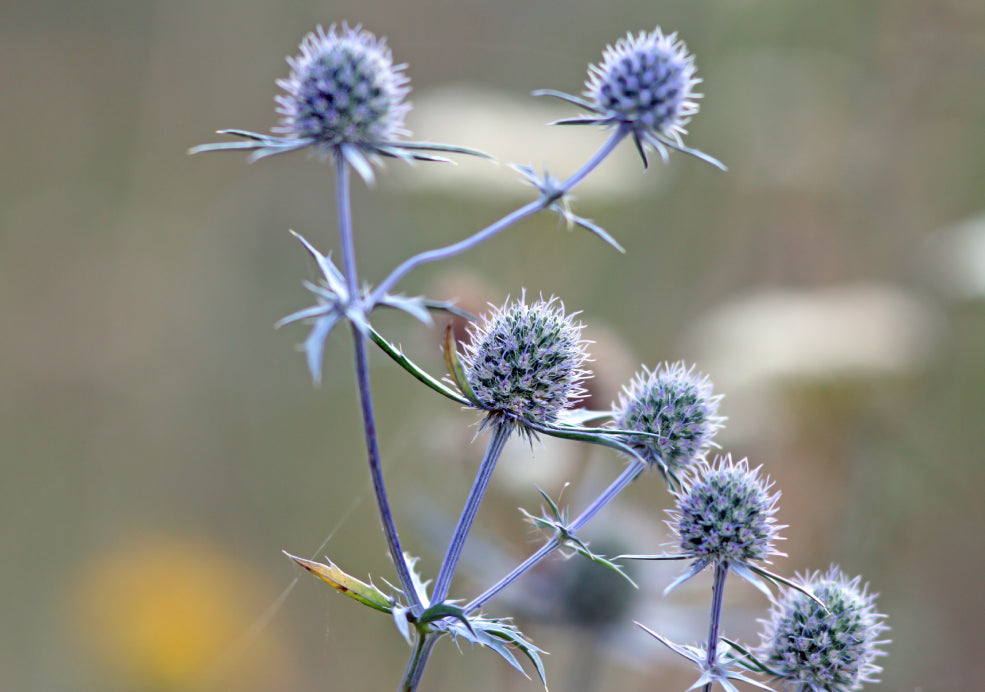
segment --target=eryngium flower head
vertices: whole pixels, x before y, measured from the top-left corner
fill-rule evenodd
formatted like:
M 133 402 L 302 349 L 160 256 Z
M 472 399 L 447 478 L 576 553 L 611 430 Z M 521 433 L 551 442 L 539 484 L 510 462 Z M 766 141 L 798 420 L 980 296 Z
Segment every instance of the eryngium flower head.
M 642 436 L 627 437 L 623 441 L 639 453 L 644 460 L 673 473 L 682 470 L 704 455 L 707 449 L 713 445 L 712 438 L 724 420 L 716 415 L 721 395 L 713 395 L 711 381 L 692 367 L 688 369 L 682 361 L 672 365 L 664 364 L 651 371 L 645 368 L 622 390 L 614 411 L 614 424 L 617 428 L 652 433 L 658 437 Z
M 845 692 L 862 689 L 862 683 L 877 682 L 881 668 L 873 663 L 874 658 L 886 654 L 876 647 L 889 641 L 878 639 L 888 628 L 883 621 L 885 616 L 875 610 L 875 594 L 868 593 L 868 585 L 860 586 L 860 577 L 850 579 L 833 565 L 824 575 L 818 572 L 801 577 L 800 581 L 824 606 L 798 590 L 790 589 L 772 604 L 769 620 L 763 622 L 765 626 L 759 653 L 763 661 L 784 680 L 799 683 L 816 692 Z
M 321 26 L 305 37 L 300 46 L 300 55 L 287 58 L 292 71 L 288 78 L 276 81 L 287 93 L 276 97 L 283 123 L 273 130 L 297 139 L 309 140 L 328 153 L 345 144 L 368 149 L 406 132 L 402 125 L 410 106 L 403 101 L 410 90 L 404 64 L 394 66 L 386 41 L 359 27 L 351 28 L 343 23 L 340 31 L 334 24 L 326 33 Z
M 600 111 L 616 122 L 627 123 L 640 133 L 648 132 L 670 138 L 679 145 L 681 135 L 686 133 L 685 125 L 698 110 L 696 99 L 702 96 L 692 90 L 701 80 L 695 77 L 694 57 L 688 54 L 685 44 L 673 33 L 666 37 L 658 26 L 652 33 L 640 32 L 635 38 L 631 33 L 605 49 L 601 63 L 590 65 L 585 95 Z
M 694 59 L 676 33 L 665 35 L 658 26 L 651 32 L 630 33 L 605 49 L 601 63 L 590 65 L 582 98 L 550 90 L 540 90 L 534 94 L 554 96 L 575 104 L 595 114 L 588 117 L 559 120 L 556 124 L 596 124 L 619 127 L 631 135 L 646 166 L 645 146 L 656 148 L 664 162 L 668 157 L 667 147 L 693 155 L 724 170 L 724 165 L 712 157 L 684 145 L 681 136 L 687 133 L 686 126 L 699 109 L 697 99 L 703 96 L 693 90 L 701 80 L 695 76 Z
M 554 297 L 527 305 L 523 299 L 496 309 L 472 327 L 470 343 L 465 346 L 462 362 L 467 382 L 481 405 L 489 414 L 489 422 L 501 424 L 521 423 L 525 420 L 540 424 L 556 422 L 559 413 L 584 395 L 580 382 L 589 375 L 583 368 L 587 358 L 584 341 L 580 339 L 582 324 L 574 322 L 573 315 L 565 315 L 563 306 Z
M 473 149 L 428 142 L 409 142 L 399 138 L 407 133 L 403 120 L 411 107 L 404 100 L 410 90 L 404 64 L 395 65 L 385 41 L 362 29 L 344 24 L 339 28 L 333 24 L 327 32 L 320 26 L 304 38 L 300 46 L 300 55 L 287 58 L 291 71 L 288 78 L 276 81 L 286 93 L 276 96 L 281 122 L 270 135 L 236 129 L 220 130 L 220 134 L 236 136 L 240 141 L 204 144 L 191 148 L 188 153 L 227 150 L 252 150 L 251 160 L 311 147 L 324 156 L 331 155 L 349 164 L 368 184 L 375 180 L 371 163 L 378 163 L 380 155 L 408 160 L 449 161 L 431 152 L 444 152 L 488 156 Z
M 776 525 L 774 516 L 779 492 L 770 495 L 772 482 L 759 476 L 759 467 L 750 470 L 746 458 L 736 463 L 727 454 L 714 464 L 704 460 L 692 467 L 682 489 L 675 491 L 677 510 L 668 512 L 672 518 L 668 523 L 676 537 L 680 550 L 695 561 L 690 573 L 695 574 L 709 564 L 725 563 L 743 573 L 743 568 L 753 562 L 769 562 L 770 555 L 782 555 L 772 547 L 781 526 Z

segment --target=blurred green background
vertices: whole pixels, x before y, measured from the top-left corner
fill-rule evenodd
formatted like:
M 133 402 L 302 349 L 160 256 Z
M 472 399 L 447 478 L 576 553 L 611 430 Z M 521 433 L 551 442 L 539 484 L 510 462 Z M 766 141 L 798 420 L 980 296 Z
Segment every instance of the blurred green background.
M 722 447 L 759 465 L 777 481 L 787 557 L 774 564 L 784 575 L 837 563 L 870 581 L 892 628 L 885 689 L 964 690 L 985 688 L 982 646 L 985 503 L 985 269 L 985 72 L 985 4 L 977 0 L 789 0 L 352 2 L 9 0 L 0 7 L 0 97 L 4 137 L 0 197 L 0 546 L 0 687 L 6 690 L 363 690 L 396 688 L 408 650 L 388 619 L 329 592 L 280 554 L 327 555 L 357 577 L 392 578 L 372 502 L 356 411 L 348 339 L 340 329 L 328 342 L 324 384 L 312 389 L 300 353 L 303 328 L 271 329 L 274 320 L 310 302 L 300 282 L 316 275 L 290 227 L 327 252 L 336 243 L 329 168 L 298 153 L 247 166 L 241 154 L 185 156 L 220 127 L 264 131 L 274 124 L 275 83 L 305 31 L 345 19 L 385 36 L 414 81 L 415 137 L 482 147 L 498 157 L 568 174 L 605 136 L 592 130 L 524 129 L 573 112 L 527 96 L 536 87 L 579 92 L 587 65 L 626 31 L 677 29 L 696 55 L 705 96 L 687 142 L 727 162 L 728 175 L 679 154 L 643 175 L 630 154 L 607 163 L 574 206 L 624 243 L 624 256 L 542 214 L 464 257 L 412 273 L 402 288 L 482 309 L 519 292 L 557 294 L 590 326 L 598 406 L 606 407 L 638 365 L 685 358 L 715 379 L 729 423 Z M 661 600 L 659 592 L 675 574 L 638 564 L 645 587 L 626 615 L 603 631 L 571 626 L 560 602 L 540 614 L 519 596 L 547 586 L 542 604 L 569 582 L 559 561 L 491 613 L 526 612 L 522 627 L 546 650 L 551 689 L 685 689 L 695 677 L 629 621 L 693 641 L 703 637 L 710 580 Z M 485 440 L 471 441 L 475 416 L 434 397 L 376 353 L 374 371 L 385 466 L 405 543 L 432 575 Z M 354 203 L 360 271 L 373 282 L 412 252 L 456 240 L 515 207 L 526 191 L 505 166 L 428 167 L 389 163 L 373 191 L 357 184 Z M 478 521 L 485 547 L 467 558 L 474 578 L 455 587 L 463 597 L 496 580 L 501 554 L 521 557 L 536 541 L 515 508 L 538 509 L 534 482 L 567 499 L 576 510 L 621 470 L 616 456 L 571 446 L 513 447 Z M 636 552 L 660 552 L 668 494 L 655 476 L 638 482 L 601 522 L 600 533 Z M 490 653 L 444 642 L 425 678 L 426 689 L 539 690 Z M 379 325 L 427 368 L 440 374 L 439 335 L 400 315 L 380 315 Z M 764 600 L 734 584 L 726 633 L 752 640 Z

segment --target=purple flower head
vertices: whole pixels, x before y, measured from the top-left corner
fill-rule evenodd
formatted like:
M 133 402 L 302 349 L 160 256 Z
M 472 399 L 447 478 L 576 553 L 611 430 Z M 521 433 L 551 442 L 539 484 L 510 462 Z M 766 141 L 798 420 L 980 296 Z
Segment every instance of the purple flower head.
M 251 160 L 311 147 L 324 157 L 340 157 L 368 183 L 375 181 L 371 163 L 378 163 L 382 155 L 406 160 L 449 161 L 431 152 L 444 152 L 488 156 L 475 150 L 437 143 L 403 141 L 401 137 L 408 134 L 403 122 L 411 107 L 404 99 L 410 91 L 409 78 L 404 74 L 405 64 L 394 65 L 386 41 L 361 28 L 331 25 L 327 32 L 320 26 L 302 39 L 299 55 L 286 58 L 291 69 L 289 77 L 276 81 L 285 93 L 276 96 L 281 122 L 270 135 L 235 129 L 219 130 L 220 134 L 236 136 L 240 141 L 213 143 L 193 147 L 189 153 L 228 150 L 251 150 Z
M 695 560 L 690 574 L 695 574 L 709 564 L 726 563 L 742 576 L 746 566 L 756 562 L 769 562 L 771 555 L 783 555 L 773 547 L 779 528 L 774 517 L 779 492 L 770 494 L 773 483 L 767 478 L 760 478 L 759 467 L 750 470 L 746 458 L 736 463 L 727 455 L 719 458 L 714 464 L 704 460 L 690 469 L 682 489 L 675 492 L 678 509 L 668 512 L 672 518 L 668 523 L 676 537 L 681 553 Z
M 665 363 L 653 370 L 643 368 L 622 391 L 614 412 L 614 424 L 617 428 L 652 433 L 657 437 L 639 436 L 627 437 L 623 440 L 651 465 L 658 465 L 672 472 L 681 471 L 703 456 L 708 448 L 714 445 L 712 439 L 724 420 L 716 415 L 721 395 L 713 395 L 711 381 L 692 367 L 688 369 L 682 361 L 671 365 Z
M 774 600 L 768 620 L 763 621 L 762 642 L 758 652 L 761 658 L 780 678 L 816 692 L 849 692 L 862 689 L 862 683 L 877 682 L 882 669 L 873 663 L 874 659 L 886 653 L 876 648 L 889 642 L 878 638 L 889 628 L 884 623 L 885 616 L 875 610 L 875 594 L 869 594 L 867 585 L 860 585 L 860 576 L 850 579 L 835 565 L 825 573 L 816 572 L 799 577 L 800 584 L 816 596 L 817 601 L 797 590 L 790 589 L 781 597 Z
M 543 425 L 555 422 L 562 410 L 571 406 L 585 394 L 580 384 L 589 374 L 583 367 L 587 360 L 586 342 L 581 339 L 582 325 L 564 313 L 563 305 L 553 297 L 546 301 L 541 299 L 529 305 L 522 299 L 495 310 L 472 327 L 470 343 L 465 346 L 462 361 L 468 383 L 480 404 L 488 413 L 490 423 L 521 423 L 525 420 Z
M 681 136 L 687 133 L 686 126 L 699 109 L 697 100 L 703 95 L 693 90 L 701 80 L 695 76 L 694 59 L 675 32 L 665 36 L 659 26 L 651 32 L 630 33 L 605 49 L 601 63 L 590 65 L 582 98 L 552 90 L 540 90 L 534 94 L 554 96 L 574 104 L 590 112 L 591 116 L 559 120 L 556 124 L 591 124 L 619 127 L 627 134 L 631 134 L 645 166 L 647 162 L 645 151 L 647 147 L 655 148 L 665 162 L 668 157 L 668 148 L 685 152 L 725 170 L 725 166 L 714 158 L 684 145 Z
M 403 72 L 406 65 L 394 65 L 385 41 L 358 27 L 352 28 L 345 24 L 339 29 L 333 24 L 326 33 L 321 26 L 305 37 L 300 46 L 300 55 L 287 58 L 291 69 L 289 77 L 276 82 L 287 93 L 276 97 L 282 124 L 273 131 L 298 139 L 309 140 L 328 154 L 343 144 L 370 149 L 407 133 L 403 126 L 405 116 L 411 106 L 403 101 L 410 91 L 408 78 Z
M 651 32 L 640 32 L 636 37 L 630 33 L 605 49 L 601 63 L 591 65 L 585 91 L 586 98 L 613 122 L 626 123 L 639 133 L 651 133 L 669 138 L 680 145 L 680 136 L 686 133 L 685 126 L 699 108 L 696 99 L 702 96 L 692 90 L 701 80 L 695 77 L 694 59 L 676 33 L 665 36 L 659 27 Z

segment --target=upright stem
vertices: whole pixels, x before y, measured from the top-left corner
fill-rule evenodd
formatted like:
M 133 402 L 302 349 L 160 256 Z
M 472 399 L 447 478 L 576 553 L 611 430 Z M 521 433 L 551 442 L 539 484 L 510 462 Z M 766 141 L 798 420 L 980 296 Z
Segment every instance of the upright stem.
M 415 588 L 406 559 L 401 546 L 386 492 L 379 452 L 371 392 L 366 344 L 364 335 L 354 323 L 352 329 L 355 358 L 355 370 L 370 471 L 382 527 L 401 587 L 414 613 L 418 614 L 423 611 L 423 606 Z M 358 281 L 352 235 L 348 164 L 338 153 L 335 157 L 337 186 L 336 184 L 340 243 L 350 301 L 358 299 Z
M 454 573 L 470 530 L 493 473 L 496 464 L 512 430 L 512 424 L 496 424 L 468 497 L 455 529 L 446 554 L 440 568 L 431 599 L 432 603 L 441 603 L 447 597 Z
M 719 638 L 719 632 L 725 584 L 728 568 L 728 562 L 721 561 L 716 564 L 713 587 L 712 605 L 707 647 L 706 666 L 710 669 L 716 663 Z M 704 692 L 711 692 L 713 681 L 707 683 L 704 687 Z
M 464 609 L 468 615 L 480 609 L 490 600 L 562 545 L 560 537 L 556 535 L 506 576 L 469 603 Z M 646 467 L 640 463 L 633 463 L 587 508 L 565 528 L 572 535 L 582 528 L 636 478 Z
M 400 688 L 400 692 L 413 692 L 417 689 L 429 658 L 440 635 L 436 633 L 418 633 L 413 652 L 408 662 Z
M 377 286 L 370 297 L 369 306 L 374 305 L 405 276 L 414 269 L 424 264 L 449 258 L 473 248 L 520 220 L 546 208 L 556 200 L 543 197 L 525 205 L 469 237 L 445 247 L 426 251 L 407 259 L 395 269 Z M 560 185 L 561 195 L 566 195 L 613 151 L 622 139 L 628 135 L 630 130 L 625 126 L 620 126 L 583 166 Z

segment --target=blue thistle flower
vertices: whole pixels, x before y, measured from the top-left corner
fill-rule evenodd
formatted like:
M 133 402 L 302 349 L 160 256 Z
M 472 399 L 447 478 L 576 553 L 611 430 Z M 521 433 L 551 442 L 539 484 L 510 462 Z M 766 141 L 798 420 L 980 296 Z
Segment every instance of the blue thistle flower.
M 885 616 L 875 611 L 875 595 L 868 592 L 868 585 L 860 586 L 860 577 L 849 579 L 837 566 L 831 566 L 825 574 L 818 572 L 799 577 L 802 585 L 814 595 L 816 600 L 804 593 L 791 589 L 781 598 L 775 599 L 761 636 L 762 640 L 759 652 L 764 662 L 779 679 L 799 683 L 803 688 L 819 692 L 847 692 L 862 689 L 862 683 L 876 683 L 882 669 L 873 663 L 873 659 L 886 653 L 876 647 L 889 642 L 878 638 L 889 628 L 884 623 Z
M 333 24 L 327 32 L 320 26 L 303 39 L 297 56 L 286 58 L 291 70 L 288 78 L 276 82 L 287 93 L 276 96 L 282 123 L 271 130 L 283 136 L 266 135 L 240 130 L 223 130 L 219 133 L 241 137 L 247 141 L 206 144 L 191 148 L 190 153 L 234 149 L 254 150 L 251 160 L 313 146 L 323 156 L 340 155 L 369 183 L 374 179 L 370 162 L 378 162 L 379 155 L 411 160 L 448 161 L 443 157 L 421 152 L 438 151 L 487 156 L 474 150 L 442 144 L 402 141 L 398 137 L 410 134 L 404 127 L 404 118 L 412 107 L 404 100 L 410 91 L 409 79 L 403 72 L 407 64 L 394 65 L 386 41 L 361 28 L 342 24 L 341 29 Z
M 522 424 L 527 421 L 540 425 L 551 424 L 558 420 L 559 414 L 585 395 L 580 383 L 590 374 L 582 368 L 587 360 L 586 342 L 580 339 L 582 325 L 573 321 L 574 314 L 566 315 L 562 304 L 554 297 L 527 305 L 522 297 L 517 301 L 494 310 L 471 327 L 471 340 L 464 348 L 462 364 L 466 381 L 479 405 L 488 412 L 487 422 L 498 424 Z
M 582 98 L 551 90 L 542 90 L 534 93 L 557 97 L 590 111 L 594 116 L 561 120 L 554 124 L 593 124 L 622 127 L 631 134 L 645 166 L 647 165 L 645 146 L 655 148 L 665 162 L 668 157 L 668 147 L 688 153 L 725 170 L 725 166 L 714 158 L 684 145 L 681 136 L 687 133 L 686 126 L 699 109 L 697 101 L 702 95 L 693 90 L 701 80 L 695 76 L 694 59 L 676 33 L 665 35 L 658 26 L 651 32 L 630 33 L 605 49 L 601 63 L 591 65 Z
M 724 563 L 732 570 L 758 587 L 764 589 L 753 573 L 763 573 L 753 563 L 770 561 L 771 555 L 784 555 L 773 547 L 782 526 L 777 525 L 774 516 L 779 493 L 770 494 L 772 481 L 759 477 L 759 468 L 749 469 L 747 459 L 734 463 L 730 455 L 724 455 L 713 463 L 703 460 L 689 469 L 683 488 L 675 491 L 677 509 L 668 511 L 673 520 L 667 522 L 683 555 L 693 560 L 691 569 L 671 585 L 668 590 L 696 574 L 709 565 Z
M 372 149 L 380 143 L 408 133 L 403 126 L 405 117 L 411 106 L 403 101 L 409 92 L 409 79 L 403 72 L 405 64 L 395 65 L 384 39 L 378 39 L 370 32 L 343 24 L 340 33 L 333 24 L 327 33 L 319 26 L 305 37 L 300 46 L 300 55 L 287 58 L 292 71 L 288 78 L 277 80 L 277 84 L 288 93 L 276 97 L 283 123 L 272 130 L 299 140 L 305 140 L 329 153 L 337 147 L 353 147 L 357 149 Z
M 712 395 L 712 384 L 708 378 L 680 361 L 672 365 L 665 363 L 651 371 L 644 367 L 622 391 L 614 408 L 614 426 L 623 429 L 652 433 L 658 436 L 628 436 L 623 440 L 638 452 L 644 460 L 672 474 L 682 470 L 704 455 L 707 449 L 715 444 L 711 441 L 724 419 L 716 415 L 721 395 Z

